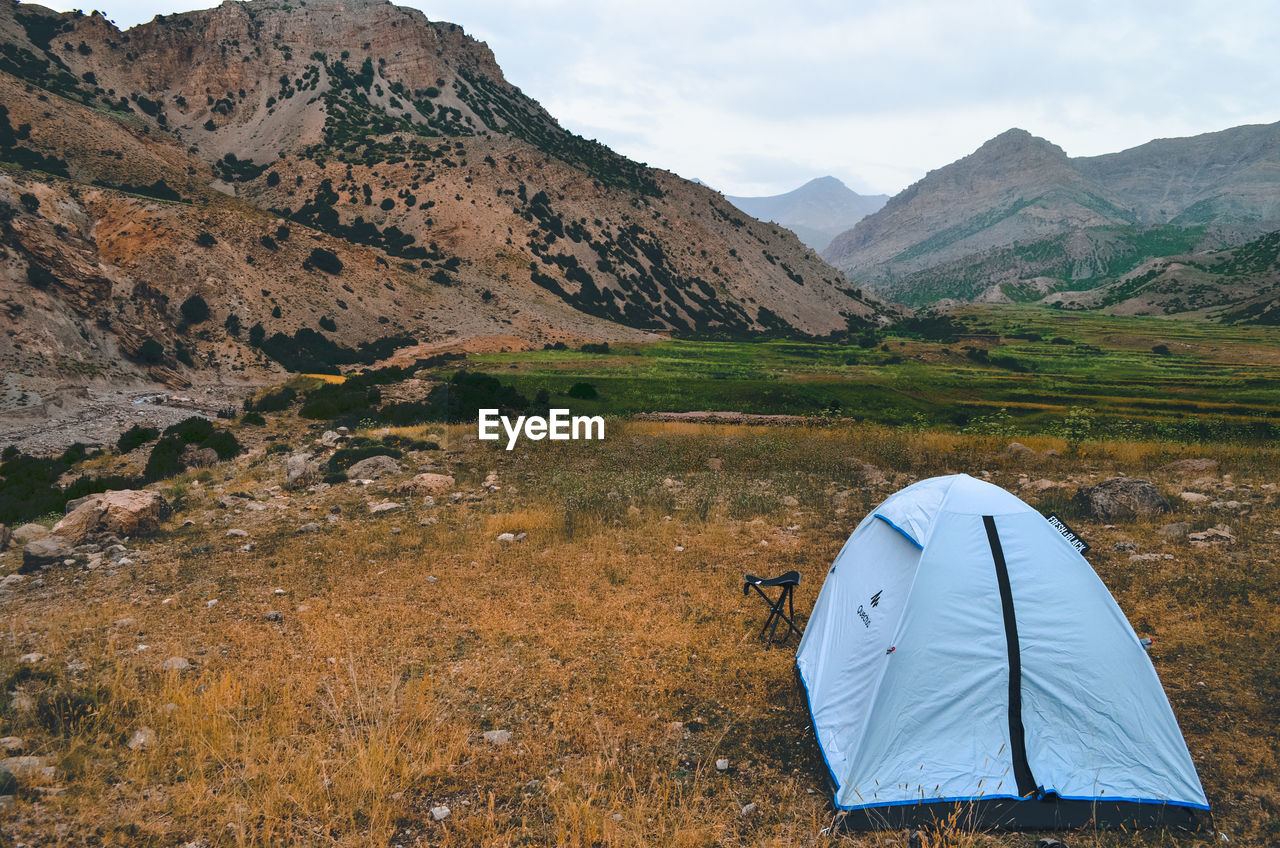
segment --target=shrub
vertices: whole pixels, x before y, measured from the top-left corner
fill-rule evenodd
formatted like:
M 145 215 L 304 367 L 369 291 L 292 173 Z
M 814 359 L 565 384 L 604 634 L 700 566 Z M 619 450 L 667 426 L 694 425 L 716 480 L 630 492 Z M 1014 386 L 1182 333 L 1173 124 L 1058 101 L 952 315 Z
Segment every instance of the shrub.
M 209 319 L 211 312 L 205 300 L 198 294 L 190 297 L 183 302 L 180 307 L 180 312 L 185 323 L 192 325 L 201 323 Z
M 309 265 L 328 274 L 337 275 L 343 270 L 343 265 L 337 255 L 326 249 L 318 247 L 312 249 L 307 261 Z
M 281 181 L 279 173 L 273 170 L 267 174 L 266 181 L 266 185 L 269 187 L 276 187 Z
M 32 193 L 22 193 L 19 198 L 20 203 L 28 213 L 35 214 L 39 209 L 39 200 Z
M 264 417 L 259 412 L 253 411 L 248 411 L 243 414 L 240 419 L 242 423 L 248 425 L 261 426 L 265 425 L 266 421 Z
M 135 424 L 121 435 L 117 443 L 118 450 L 122 453 L 126 453 L 158 438 L 160 434 L 158 429 Z
M 296 389 L 286 386 L 277 391 L 268 393 L 256 401 L 246 401 L 245 409 L 249 411 L 268 412 L 278 412 L 287 409 L 297 397 Z
M 1152 347 L 1152 352 L 1161 356 L 1167 356 L 1171 355 L 1171 350 L 1166 344 L 1157 344 Z
M 602 343 L 584 343 L 580 348 L 581 352 L 596 354 L 606 354 L 610 353 L 610 347 L 608 342 Z
M 336 331 L 336 324 L 332 317 L 325 316 L 319 319 L 319 326 L 323 329 L 330 332 Z
M 582 382 L 573 384 L 566 393 L 569 397 L 577 399 L 593 399 L 598 397 L 598 393 L 594 386 L 588 383 Z
M 158 363 L 162 361 L 164 357 L 164 350 L 160 343 L 151 338 L 146 338 L 140 346 L 138 355 L 141 360 L 148 363 Z
M 202 247 L 208 248 L 217 244 L 217 241 L 213 235 L 207 232 L 200 232 L 195 238 L 195 243 Z
M 175 476 L 186 469 L 181 457 L 185 444 L 178 436 L 166 435 L 153 447 L 143 473 L 145 478 L 150 481 L 160 480 Z

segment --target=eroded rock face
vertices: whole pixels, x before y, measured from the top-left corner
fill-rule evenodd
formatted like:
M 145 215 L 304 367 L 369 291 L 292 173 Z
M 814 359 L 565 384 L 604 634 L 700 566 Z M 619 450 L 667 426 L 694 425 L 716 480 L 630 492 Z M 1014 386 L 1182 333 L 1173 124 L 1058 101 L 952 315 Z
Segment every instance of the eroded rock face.
M 420 473 L 407 481 L 399 488 L 401 493 L 411 495 L 437 495 L 445 493 L 454 488 L 456 484 L 455 478 L 449 475 L 434 473 Z
M 350 479 L 378 479 L 384 476 L 396 474 L 403 470 L 401 464 L 391 457 L 382 455 L 367 458 L 354 464 L 347 470 L 347 474 Z
M 147 490 L 118 490 L 88 496 L 68 504 L 72 509 L 53 529 L 52 533 L 73 545 L 78 544 L 98 533 L 109 533 L 118 536 L 136 536 L 155 532 L 171 511 L 169 504 L 158 492 Z
M 1091 517 L 1104 521 L 1113 521 L 1168 512 L 1170 508 L 1169 504 L 1152 482 L 1136 478 L 1118 477 L 1109 479 L 1095 486 L 1080 487 L 1075 497 L 1076 503 Z

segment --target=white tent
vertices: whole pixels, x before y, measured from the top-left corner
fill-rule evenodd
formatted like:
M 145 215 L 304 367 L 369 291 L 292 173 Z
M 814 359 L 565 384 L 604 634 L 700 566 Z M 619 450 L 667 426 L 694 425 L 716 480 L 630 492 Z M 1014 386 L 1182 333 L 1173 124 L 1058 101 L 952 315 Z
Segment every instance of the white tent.
M 945 818 L 960 804 L 965 821 L 992 827 L 1070 827 L 1091 823 L 1199 826 L 1209 806 L 1172 710 L 1145 650 L 1113 598 L 1075 546 L 1033 508 L 999 487 L 960 474 L 921 481 L 891 496 L 858 526 L 830 568 L 798 649 L 797 668 L 839 807 L 852 827 L 896 826 Z

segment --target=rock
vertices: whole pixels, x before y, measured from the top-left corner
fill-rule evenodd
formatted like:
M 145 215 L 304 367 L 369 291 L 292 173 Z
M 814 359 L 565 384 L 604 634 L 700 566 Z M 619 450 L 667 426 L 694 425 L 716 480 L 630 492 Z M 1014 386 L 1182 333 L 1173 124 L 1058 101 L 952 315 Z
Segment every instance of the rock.
M 341 436 L 349 436 L 350 432 L 349 428 L 345 426 L 340 426 L 336 428 L 337 434 Z
M 1216 475 L 1219 471 L 1219 461 L 1209 458 L 1188 458 L 1169 463 L 1157 469 L 1157 471 L 1181 476 L 1201 475 Z
M 33 652 L 24 654 L 19 657 L 19 662 L 24 665 L 37 665 L 44 662 L 46 658 L 44 654 L 37 652 Z
M 1018 442 L 1011 442 L 1001 451 L 1001 455 L 1007 457 L 1025 458 L 1026 457 L 1033 457 L 1037 454 L 1034 450 Z
M 307 534 L 319 532 L 321 528 L 319 524 L 314 522 L 310 522 L 300 526 L 298 532 L 301 534 Z
M 1201 532 L 1188 534 L 1186 539 L 1195 547 L 1205 547 L 1216 544 L 1232 544 L 1236 540 L 1228 524 L 1221 524 Z
M 1117 476 L 1104 481 L 1095 486 L 1080 487 L 1075 496 L 1074 501 L 1089 516 L 1106 522 L 1168 512 L 1170 508 L 1168 503 L 1151 481 Z
M 7 755 L 16 755 L 20 754 L 25 750 L 26 744 L 24 739 L 14 736 L 0 737 L 0 747 Z
M 7 549 L 11 541 L 13 533 L 11 529 L 6 525 L 0 523 L 0 552 L 1 552 Z
M 217 464 L 220 459 L 216 451 L 211 448 L 204 448 L 193 445 L 188 445 L 181 454 L 181 461 L 189 468 L 206 468 Z
M 1061 457 L 1061 452 L 1056 449 L 1051 448 L 1044 451 L 1044 456 L 1048 458 L 1056 458 Z
M 496 730 L 484 731 L 483 736 L 484 740 L 489 743 L 495 745 L 505 745 L 511 740 L 511 734 L 508 730 Z
M 0 579 L 0 590 L 11 590 L 16 589 L 19 585 L 27 579 L 23 574 L 10 574 Z
M 1137 550 L 1135 542 L 1130 541 L 1121 541 L 1113 544 L 1113 549 L 1117 552 L 1126 552 L 1131 553 Z
M 53 780 L 56 776 L 56 769 L 49 764 L 49 758 L 36 756 L 18 756 L 0 759 L 0 771 L 7 772 L 20 781 L 27 780 Z
M 1162 526 L 1157 532 L 1161 537 L 1169 539 L 1176 539 L 1185 537 L 1190 531 L 1190 524 L 1183 522 L 1172 523 Z
M 800 505 L 798 499 L 790 495 L 782 497 L 781 501 L 782 505 L 791 508 L 797 507 Z
M 354 464 L 347 469 L 348 478 L 353 480 L 362 479 L 379 479 L 384 476 L 400 473 L 404 469 L 396 460 L 391 457 L 383 455 L 369 457 Z
M 152 729 L 148 727 L 140 727 L 131 736 L 127 743 L 128 747 L 132 750 L 140 750 L 154 747 L 156 743 L 156 732 Z
M 15 775 L 7 769 L 0 769 L 0 798 L 13 798 L 19 788 L 19 783 Z M 7 806 L 7 804 L 0 804 L 0 806 Z
M 343 438 L 340 434 L 332 430 L 327 430 L 322 435 L 319 440 L 321 444 L 331 447 L 336 446 Z
M 725 758 L 720 758 L 715 761 L 715 766 L 717 770 L 723 772 L 728 770 L 729 766 L 729 760 Z
M 78 544 L 90 536 L 100 534 L 112 534 L 119 537 L 145 535 L 156 531 L 172 511 L 168 503 L 158 492 L 148 490 L 115 490 L 88 496 L 73 502 L 75 506 L 53 529 L 52 533 Z
M 424 495 L 431 496 L 444 494 L 456 486 L 455 478 L 451 476 L 437 473 L 419 473 L 401 485 L 398 491 L 402 494 L 411 495 Z
M 247 531 L 239 528 L 233 528 L 226 531 L 226 537 L 231 538 L 245 538 L 249 535 Z
M 1049 489 L 1060 487 L 1065 484 L 1044 478 L 1024 483 L 1020 486 L 1021 489 L 1033 492 L 1043 492 Z
M 451 813 L 450 808 L 443 805 L 431 807 L 430 813 L 434 821 L 439 822 L 447 818 Z
M 28 523 L 18 527 L 11 532 L 11 542 L 16 546 L 24 546 L 33 541 L 47 537 L 51 532 L 42 525 L 34 523 Z
M 865 484 L 873 486 L 885 485 L 888 481 L 883 472 L 877 467 L 869 463 L 863 463 L 860 468 Z
M 722 470 L 723 466 L 723 459 L 716 457 L 712 457 L 707 460 L 707 466 L 709 470 L 717 472 Z
M 514 542 L 516 538 L 514 533 L 507 532 L 497 535 L 497 541 L 502 542 Z
M 390 501 L 380 503 L 372 504 L 368 507 L 370 514 L 379 514 L 403 508 L 403 504 Z
M 758 806 L 754 801 L 745 805 L 741 809 L 741 816 L 744 818 L 748 818 L 754 815 L 758 811 Z
M 1184 491 L 1179 494 L 1179 498 L 1185 502 L 1195 504 L 1209 502 L 1209 496 L 1201 493 L 1189 491 Z
M 191 668 L 191 664 L 186 658 L 175 656 L 165 660 L 161 667 L 163 671 L 185 672 Z
M 285 479 L 284 488 L 288 490 L 298 490 L 314 483 L 318 473 L 318 468 L 309 455 L 300 453 L 289 456 L 285 462 Z
M 281 611 L 273 610 L 267 612 L 264 617 L 266 621 L 273 622 L 283 622 L 283 614 Z
M 60 563 L 69 558 L 75 557 L 73 547 L 63 538 L 55 536 L 47 536 L 28 543 L 23 550 L 23 563 L 20 571 L 27 572 L 34 571 L 46 566 Z

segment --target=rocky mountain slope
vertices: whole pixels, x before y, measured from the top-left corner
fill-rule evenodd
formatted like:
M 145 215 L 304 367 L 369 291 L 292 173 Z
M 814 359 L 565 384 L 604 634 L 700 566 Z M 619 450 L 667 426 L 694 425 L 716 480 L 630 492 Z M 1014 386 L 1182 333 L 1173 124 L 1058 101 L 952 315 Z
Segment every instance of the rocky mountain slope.
M 914 305 L 949 298 L 988 300 L 1037 300 L 1052 292 L 1089 290 L 1119 279 L 1150 259 L 1237 245 L 1280 227 L 1280 125 L 1246 126 L 1189 138 L 1157 140 L 1120 153 L 1072 159 L 1054 144 L 1015 128 L 991 140 L 972 154 L 935 171 L 890 200 L 883 209 L 836 238 L 822 255 L 854 279 Z
M 890 198 L 886 195 L 861 195 L 851 190 L 835 177 L 828 176 L 814 179 L 794 190 L 780 195 L 757 197 L 735 197 L 726 195 L 726 199 L 739 209 L 758 219 L 777 223 L 791 230 L 807 245 L 817 252 L 823 251 L 837 235 L 851 228 L 861 219 L 879 210 Z
M 403 345 L 512 347 L 591 339 L 641 339 L 654 330 L 746 334 L 768 329 L 821 335 L 881 320 L 883 304 L 863 294 L 785 231 L 742 215 L 712 190 L 627 160 L 599 144 L 574 136 L 506 80 L 489 49 L 456 27 L 377 0 L 311 0 L 304 4 L 256 0 L 166 16 L 122 33 L 101 14 L 57 13 L 29 3 L 0 6 L 0 224 L 5 232 L 0 262 L 0 363 L 24 381 L 4 398 L 77 380 L 100 383 L 237 381 L 290 370 L 372 361 Z

